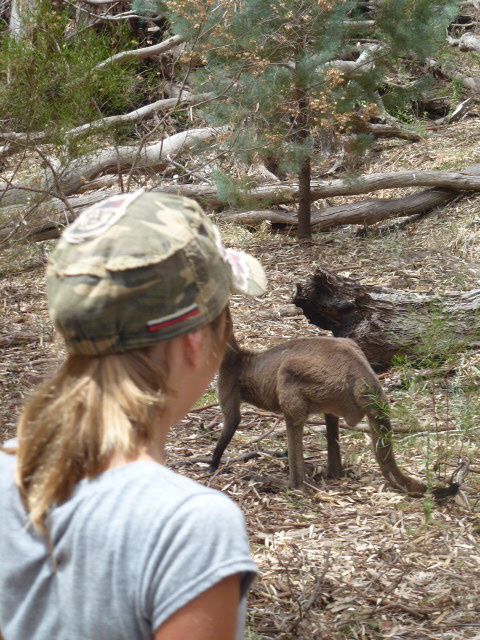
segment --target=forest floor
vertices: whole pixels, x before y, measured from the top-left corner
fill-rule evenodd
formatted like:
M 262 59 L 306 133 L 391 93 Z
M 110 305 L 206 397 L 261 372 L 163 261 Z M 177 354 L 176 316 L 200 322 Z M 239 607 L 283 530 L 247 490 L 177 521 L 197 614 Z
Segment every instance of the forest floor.
M 342 451 L 350 473 L 341 480 L 324 480 L 320 474 L 326 452 L 320 415 L 306 431 L 305 456 L 309 466 L 307 486 L 302 492 L 276 488 L 258 476 L 287 478 L 286 439 L 282 419 L 245 405 L 242 423 L 224 457 L 224 463 L 213 477 L 207 474 L 207 465 L 194 459 L 210 455 L 221 428 L 221 416 L 213 387 L 194 411 L 173 429 L 168 446 L 169 464 L 177 470 L 227 493 L 243 509 L 260 575 L 250 595 L 248 640 L 436 639 L 447 640 L 480 638 L 480 465 L 478 461 L 480 418 L 480 347 L 464 353 L 449 353 L 446 376 L 444 363 L 427 376 L 415 378 L 410 367 L 402 365 L 381 376 L 392 405 L 393 425 L 424 426 L 423 433 L 395 434 L 395 446 L 399 465 L 415 474 L 445 483 L 461 455 L 472 463 L 460 498 L 437 507 L 427 499 L 413 499 L 394 492 L 384 481 L 372 455 L 367 434 L 341 429 Z M 480 197 L 466 195 L 416 221 L 399 226 L 385 223 L 360 234 L 355 226 L 315 235 L 311 242 L 298 244 L 293 236 L 264 229 L 254 232 L 232 225 L 221 227 L 227 245 L 249 250 L 263 262 L 269 278 L 269 293 L 255 301 L 234 297 L 232 307 L 237 339 L 248 348 L 266 348 L 291 337 L 320 335 L 291 303 L 295 287 L 321 266 L 365 283 L 423 292 L 463 291 L 478 288 L 480 273 Z M 62 349 L 54 339 L 45 306 L 44 267 L 51 242 L 33 246 L 4 249 L 0 255 L 0 391 L 0 439 L 14 436 L 17 413 L 25 396 L 59 357 Z M 419 144 L 393 140 L 378 143 L 368 168 L 370 172 L 418 169 L 461 169 L 480 161 L 480 121 L 469 120 L 432 133 Z M 401 196 L 407 191 L 378 193 L 378 197 Z

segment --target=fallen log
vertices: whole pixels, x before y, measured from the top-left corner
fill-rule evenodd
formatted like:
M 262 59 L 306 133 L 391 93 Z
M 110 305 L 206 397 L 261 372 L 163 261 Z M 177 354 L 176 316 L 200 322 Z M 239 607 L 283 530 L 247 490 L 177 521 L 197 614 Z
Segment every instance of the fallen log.
M 312 180 L 311 184 L 312 188 L 311 197 L 312 201 L 330 197 L 360 195 L 379 190 L 396 188 L 419 187 L 424 186 L 454 191 L 480 191 L 480 164 L 467 168 L 461 172 L 427 171 L 410 171 L 372 174 L 368 175 L 341 179 L 323 180 Z M 294 182 L 275 183 L 254 187 L 246 194 L 249 200 L 254 200 L 260 204 L 264 202 L 271 204 L 288 204 L 294 202 L 298 199 L 298 183 Z M 224 202 L 218 198 L 216 187 L 209 185 L 204 185 L 184 184 L 186 185 L 162 186 L 161 191 L 177 192 L 183 195 L 197 199 L 201 204 L 214 208 L 226 206 Z
M 447 37 L 447 42 L 453 46 L 458 46 L 461 51 L 474 51 L 480 54 L 480 36 L 475 34 L 469 33 L 465 33 L 459 38 Z
M 298 284 L 293 303 L 301 309 L 309 321 L 322 329 L 331 331 L 334 336 L 351 338 L 357 342 L 376 371 L 383 371 L 390 367 L 395 356 L 402 355 L 420 358 L 422 349 L 432 347 L 431 357 L 442 357 L 447 349 L 459 349 L 480 345 L 480 289 L 462 293 L 452 293 L 441 295 L 421 294 L 372 286 L 362 285 L 355 281 L 320 268 L 303 284 Z M 432 338 L 433 326 L 439 335 Z
M 476 95 L 480 94 L 480 77 L 464 76 L 461 72 L 450 66 L 442 65 L 437 61 L 432 59 L 426 61 L 428 69 L 450 80 L 454 80 L 463 84 L 463 85 L 467 90 Z
M 444 205 L 459 195 L 452 191 L 431 189 L 409 197 L 394 199 L 371 199 L 355 203 L 329 207 L 311 215 L 312 229 L 316 231 L 326 231 L 339 226 L 350 224 L 370 225 L 387 219 L 425 213 L 440 205 Z M 6 208 L 1 212 L 5 221 L 0 227 L 0 239 L 10 236 L 13 238 L 38 242 L 59 237 L 63 228 L 74 220 L 84 208 L 115 192 L 91 192 L 88 198 L 72 197 L 67 199 L 69 208 L 60 200 L 51 200 L 39 206 L 34 217 L 29 219 L 28 225 L 18 223 L 20 213 L 24 213 L 24 207 L 15 206 Z M 218 213 L 218 219 L 223 221 L 255 228 L 264 223 L 291 228 L 295 228 L 297 224 L 297 213 L 276 209 L 263 209 L 251 211 L 238 211 L 228 210 Z M 184 184 L 177 187 L 165 187 L 162 191 L 185 195 Z
M 403 172 L 395 174 L 374 174 L 353 180 L 312 180 L 312 201 L 325 197 L 339 195 L 354 195 L 384 188 L 438 183 L 451 187 L 428 189 L 403 198 L 389 199 L 372 199 L 329 207 L 312 214 L 311 221 L 313 230 L 322 231 L 349 224 L 370 225 L 386 219 L 425 213 L 456 198 L 461 190 L 472 191 L 480 190 L 480 165 L 475 165 L 462 172 Z M 118 158 L 121 166 L 128 160 L 132 161 L 133 147 L 119 147 L 119 157 L 114 150 L 106 150 L 94 156 L 95 161 L 82 158 L 58 179 L 64 195 L 79 191 L 104 170 L 118 167 Z M 198 140 L 216 136 L 219 130 L 202 129 L 190 131 L 190 138 L 177 133 L 163 142 L 147 146 L 136 159 L 136 167 L 159 166 L 168 162 L 169 154 L 178 153 Z M 37 241 L 58 236 L 67 221 L 72 222 L 71 210 L 62 203 L 51 200 L 41 205 L 47 219 L 40 221 L 36 215 L 33 226 L 29 221 L 29 229 L 22 229 L 22 237 Z M 228 221 L 255 227 L 266 221 L 276 225 L 295 227 L 298 221 L 295 212 L 259 209 L 254 211 L 225 211 L 219 216 Z M 226 205 L 219 197 L 216 188 L 210 185 L 174 184 L 161 186 L 161 191 L 194 198 L 207 208 L 221 211 Z M 248 198 L 257 200 L 260 205 L 267 200 L 273 204 L 295 203 L 298 196 L 298 185 L 294 183 L 278 183 L 256 186 L 248 192 Z M 11 231 L 11 212 L 15 218 L 17 210 L 8 205 L 25 205 L 33 196 L 27 185 L 17 185 L 0 192 L 1 215 L 3 223 L 0 227 L 0 238 Z M 82 208 L 75 201 L 72 207 L 79 214 Z M 53 190 L 49 185 L 47 194 L 43 194 L 44 199 Z M 42 194 L 40 186 L 33 193 Z M 62 198 L 69 204 L 72 199 Z
M 8 215 L 4 216 L 6 219 L 0 227 L 0 242 L 11 240 L 20 241 L 43 241 L 58 238 L 64 227 L 71 223 L 80 213 L 84 209 L 100 201 L 113 194 L 113 192 L 97 191 L 81 196 L 68 198 L 68 209 L 60 199 L 46 201 L 37 205 L 34 210 L 26 214 L 24 205 L 17 205 L 6 208 Z
M 417 142 L 422 140 L 422 136 L 417 133 L 399 125 L 400 124 L 386 123 L 372 123 L 363 121 L 360 119 L 354 122 L 355 131 L 358 133 L 369 133 L 376 137 L 405 139 L 410 141 Z
M 320 212 L 311 214 L 311 226 L 314 231 L 327 231 L 336 227 L 353 224 L 369 226 L 384 220 L 426 213 L 439 206 L 444 205 L 459 196 L 456 192 L 438 189 L 430 189 L 403 198 L 389 199 L 371 199 L 358 202 L 327 207 Z M 296 214 L 278 210 L 258 210 L 242 212 L 226 211 L 218 215 L 220 219 L 227 221 L 254 227 L 266 222 L 270 222 L 275 225 L 283 225 L 289 227 L 296 227 L 297 221 Z
M 105 149 L 71 162 L 69 166 L 57 176 L 64 195 L 74 194 L 78 188 L 108 169 L 124 169 L 134 164 L 137 168 L 158 167 L 167 162 L 169 156 L 173 156 L 189 148 L 198 142 L 209 140 L 224 132 L 225 128 L 205 128 L 189 130 L 175 134 L 160 142 L 146 146 L 140 150 L 135 146 L 122 146 L 115 149 Z M 475 165 L 460 172 L 430 171 L 410 171 L 372 174 L 355 178 L 324 180 L 312 180 L 311 201 L 329 197 L 358 195 L 384 189 L 426 186 L 453 191 L 480 191 L 480 165 Z M 296 182 L 276 183 L 261 185 L 248 191 L 248 199 L 271 204 L 286 204 L 295 202 L 298 198 L 298 186 Z M 160 190 L 179 194 L 196 199 L 205 206 L 213 208 L 224 208 L 225 204 L 218 196 L 216 187 L 212 185 L 185 185 L 162 185 Z M 30 194 L 24 191 L 29 185 L 14 184 L 0 191 L 1 202 L 3 206 L 27 202 L 30 198 Z M 46 184 L 37 187 L 48 191 L 51 186 L 51 180 Z
M 37 179 L 31 183 L 9 185 L 0 191 L 0 202 L 2 206 L 26 204 L 31 204 L 33 199 L 32 194 L 40 194 L 45 196 L 45 192 L 52 195 L 56 192 L 61 192 L 62 197 L 73 194 L 91 180 L 110 169 L 116 171 L 133 168 L 142 169 L 153 167 L 161 167 L 167 165 L 169 157 L 174 157 L 190 149 L 197 144 L 211 140 L 225 130 L 225 128 L 206 127 L 193 129 L 174 134 L 158 142 L 140 147 L 136 145 L 122 146 L 104 149 L 71 161 L 66 167 L 59 166 L 54 176 L 49 166 L 45 170 L 45 177 L 41 180 Z
M 384 199 L 371 199 L 349 204 L 327 207 L 319 213 L 312 216 L 312 228 L 316 231 L 326 231 L 336 227 L 353 224 L 369 226 L 381 221 L 394 218 L 425 213 L 458 197 L 458 193 L 441 189 L 430 189 L 402 198 Z

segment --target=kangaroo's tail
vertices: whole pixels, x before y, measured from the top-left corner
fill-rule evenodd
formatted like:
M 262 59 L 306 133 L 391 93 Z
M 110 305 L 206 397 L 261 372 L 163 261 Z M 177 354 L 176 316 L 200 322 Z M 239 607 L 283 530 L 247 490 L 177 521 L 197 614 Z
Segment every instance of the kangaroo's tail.
M 382 415 L 383 411 L 369 407 L 367 414 L 369 421 L 373 448 L 376 459 L 384 477 L 394 488 L 414 497 L 422 496 L 427 491 L 427 486 L 422 482 L 404 473 L 398 466 L 396 462 L 393 450 L 393 436 L 391 424 L 387 415 Z

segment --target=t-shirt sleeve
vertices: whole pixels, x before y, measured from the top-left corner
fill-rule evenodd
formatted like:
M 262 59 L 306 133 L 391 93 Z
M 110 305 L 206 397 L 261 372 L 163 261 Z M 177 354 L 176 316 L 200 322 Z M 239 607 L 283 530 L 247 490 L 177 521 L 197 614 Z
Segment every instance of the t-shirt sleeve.
M 242 600 L 256 574 L 256 566 L 251 557 L 243 515 L 239 508 L 228 498 L 222 494 L 213 492 L 188 497 L 160 528 L 157 535 L 150 535 L 151 542 L 146 567 L 142 577 L 144 614 L 150 620 L 151 628 L 155 630 L 172 615 L 195 598 L 228 576 L 240 574 Z

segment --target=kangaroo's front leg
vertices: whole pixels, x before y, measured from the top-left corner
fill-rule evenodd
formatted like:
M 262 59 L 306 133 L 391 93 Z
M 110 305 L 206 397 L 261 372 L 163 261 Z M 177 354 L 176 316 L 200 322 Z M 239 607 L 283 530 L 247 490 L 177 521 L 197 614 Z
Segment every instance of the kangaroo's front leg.
M 222 431 L 214 451 L 210 467 L 212 470 L 216 470 L 220 463 L 223 454 L 239 425 L 241 417 L 240 410 L 240 394 L 234 389 L 228 397 L 223 397 L 220 393 L 220 403 L 224 421 Z
M 326 426 L 327 448 L 327 476 L 335 478 L 342 476 L 343 471 L 339 441 L 339 430 L 338 425 L 339 421 L 338 417 L 332 414 L 325 414 Z

